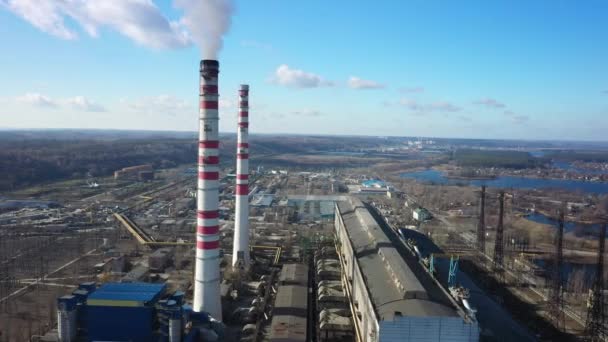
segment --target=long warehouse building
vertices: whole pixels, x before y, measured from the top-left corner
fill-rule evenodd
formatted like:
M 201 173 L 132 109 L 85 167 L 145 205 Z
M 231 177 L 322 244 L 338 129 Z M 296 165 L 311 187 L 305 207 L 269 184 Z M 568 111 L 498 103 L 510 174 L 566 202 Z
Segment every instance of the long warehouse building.
M 349 297 L 358 341 L 426 341 L 468 341 L 475 342 L 479 341 L 479 327 L 476 321 L 466 316 L 450 299 L 445 291 L 439 287 L 413 256 L 409 257 L 399 251 L 360 199 L 351 197 L 346 201 L 336 202 L 335 226 L 343 272 L 342 281 Z

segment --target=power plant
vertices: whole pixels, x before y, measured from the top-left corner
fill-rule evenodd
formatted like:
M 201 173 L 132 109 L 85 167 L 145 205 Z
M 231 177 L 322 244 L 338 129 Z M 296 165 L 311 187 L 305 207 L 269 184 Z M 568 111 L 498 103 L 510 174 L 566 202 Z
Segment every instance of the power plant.
M 603 275 L 605 225 L 590 246 L 598 245 L 597 267 L 588 296 L 586 321 L 567 304 L 566 286 L 584 288 L 584 284 L 567 283 L 564 274 L 567 240 L 581 231 L 566 219 L 595 223 L 581 213 L 596 204 L 574 203 L 561 209 L 551 253 L 540 243 L 530 248 L 530 236 L 512 226 L 523 221 L 527 228 L 535 219 L 543 224 L 534 233 L 551 229 L 551 218 L 538 213 L 555 204 L 543 195 L 537 208 L 539 190 L 525 192 L 515 205 L 516 190 L 487 189 L 486 184 L 496 176 L 470 170 L 463 172 L 482 184 L 480 192 L 447 183 L 433 196 L 427 196 L 425 185 L 380 179 L 377 174 L 362 174 L 364 168 L 357 158 L 371 154 L 385 163 L 412 159 L 421 154 L 421 140 L 384 148 L 393 138 L 385 137 L 373 147 L 351 146 L 346 143 L 317 151 L 321 157 L 315 159 L 299 145 L 318 143 L 318 137 L 301 139 L 281 154 L 261 143 L 258 135 L 249 136 L 250 111 L 249 84 L 239 85 L 236 133 L 219 133 L 219 61 L 210 59 L 200 60 L 198 138 L 173 153 L 187 152 L 186 162 L 177 166 L 162 158 L 158 162 L 122 167 L 102 181 L 90 180 L 79 191 L 84 207 L 75 208 L 74 201 L 62 208 L 53 201 L 13 201 L 0 208 L 0 222 L 24 236 L 22 248 L 12 249 L 0 238 L 0 308 L 9 311 L 14 300 L 39 304 L 51 297 L 49 329 L 28 332 L 32 341 L 143 341 L 183 342 L 197 341 L 346 342 L 426 341 L 465 342 L 514 340 L 529 341 L 537 340 L 518 315 L 522 297 L 530 307 L 541 307 L 525 317 L 551 326 L 550 338 L 561 341 L 578 331 L 573 326 L 582 325 L 588 341 L 603 341 L 605 334 Z M 555 260 L 548 287 L 541 265 L 550 263 L 551 257 Z M 449 161 L 448 175 L 459 181 L 467 178 L 452 171 L 459 166 Z M 351 164 L 326 166 L 335 158 Z M 276 162 L 271 166 L 261 165 L 264 157 Z M 442 160 L 432 148 L 433 163 Z M 400 151 L 407 145 L 407 159 L 403 159 Z M 429 161 L 410 165 L 431 165 Z

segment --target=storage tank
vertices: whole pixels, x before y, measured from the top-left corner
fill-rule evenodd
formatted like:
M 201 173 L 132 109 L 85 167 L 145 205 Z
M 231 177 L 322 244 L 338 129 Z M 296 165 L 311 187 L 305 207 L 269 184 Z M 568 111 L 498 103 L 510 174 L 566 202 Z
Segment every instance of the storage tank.
M 71 294 L 58 298 L 57 307 L 58 335 L 60 342 L 70 342 L 75 341 L 77 333 L 77 314 L 76 308 L 77 302 L 77 298 Z
M 170 315 L 169 322 L 169 342 L 181 342 L 182 338 L 182 332 L 183 328 L 181 307 L 177 307 L 177 310 L 173 310 Z

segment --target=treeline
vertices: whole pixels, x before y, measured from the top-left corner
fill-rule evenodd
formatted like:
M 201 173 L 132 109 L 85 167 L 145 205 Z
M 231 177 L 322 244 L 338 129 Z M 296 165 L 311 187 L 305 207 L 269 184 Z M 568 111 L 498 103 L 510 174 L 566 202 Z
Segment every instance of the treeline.
M 516 169 L 536 167 L 543 165 L 542 160 L 533 157 L 528 152 L 514 151 L 493 150 L 459 149 L 452 152 L 452 158 L 459 166 L 468 167 L 487 167 L 510 168 L 518 168 Z
M 111 175 L 115 170 L 129 166 L 141 164 L 152 164 L 156 168 L 171 167 L 180 164 L 196 162 L 196 142 L 191 139 L 172 139 L 154 140 L 146 139 L 140 140 L 134 139 L 109 141 L 87 140 L 41 140 L 18 141 L 0 140 L 0 190 L 10 190 L 20 187 L 71 178 L 94 177 Z
M 601 163 L 608 162 L 608 152 L 602 151 L 555 151 L 545 154 L 545 158 L 562 161 L 572 162 L 576 161 L 589 162 L 597 162 Z
M 76 178 L 107 176 L 124 167 L 142 164 L 151 164 L 156 168 L 164 168 L 190 163 L 194 166 L 197 161 L 197 134 L 193 132 L 157 132 L 101 130 L 32 130 L 28 131 L 0 131 L 0 192 L 53 181 Z M 398 142 L 399 138 L 360 137 L 339 136 L 270 135 L 254 134 L 250 138 L 253 165 L 258 163 L 289 166 L 298 165 L 297 160 L 280 158 L 281 154 L 304 154 L 317 151 L 356 151 Z M 236 134 L 222 134 L 220 148 L 221 162 L 234 164 L 236 149 Z M 343 164 L 350 166 L 368 166 L 371 161 L 359 158 L 353 158 Z M 302 161 L 302 166 L 323 168 L 328 166 L 327 162 L 311 160 Z

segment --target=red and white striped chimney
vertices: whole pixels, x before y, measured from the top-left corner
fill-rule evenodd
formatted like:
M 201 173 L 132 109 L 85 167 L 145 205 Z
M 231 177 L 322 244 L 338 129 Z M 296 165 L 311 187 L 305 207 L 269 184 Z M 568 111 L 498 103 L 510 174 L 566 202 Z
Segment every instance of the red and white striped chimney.
M 195 275 L 193 309 L 196 313 L 205 311 L 218 320 L 222 320 L 222 313 L 220 293 L 219 217 L 219 147 L 218 124 L 219 119 L 218 110 L 218 85 L 219 63 L 215 60 L 202 60 L 200 66 L 199 133 L 198 175 L 197 198 L 197 222 Z
M 237 159 L 236 182 L 235 192 L 236 200 L 235 224 L 232 267 L 241 267 L 245 269 L 249 267 L 250 260 L 249 249 L 249 199 L 248 195 L 249 191 L 248 184 L 249 173 L 248 168 L 249 147 L 248 140 L 248 128 L 249 124 L 248 119 L 248 112 L 249 108 L 248 104 L 249 90 L 249 85 L 241 85 L 239 91 L 239 104 L 237 142 Z

